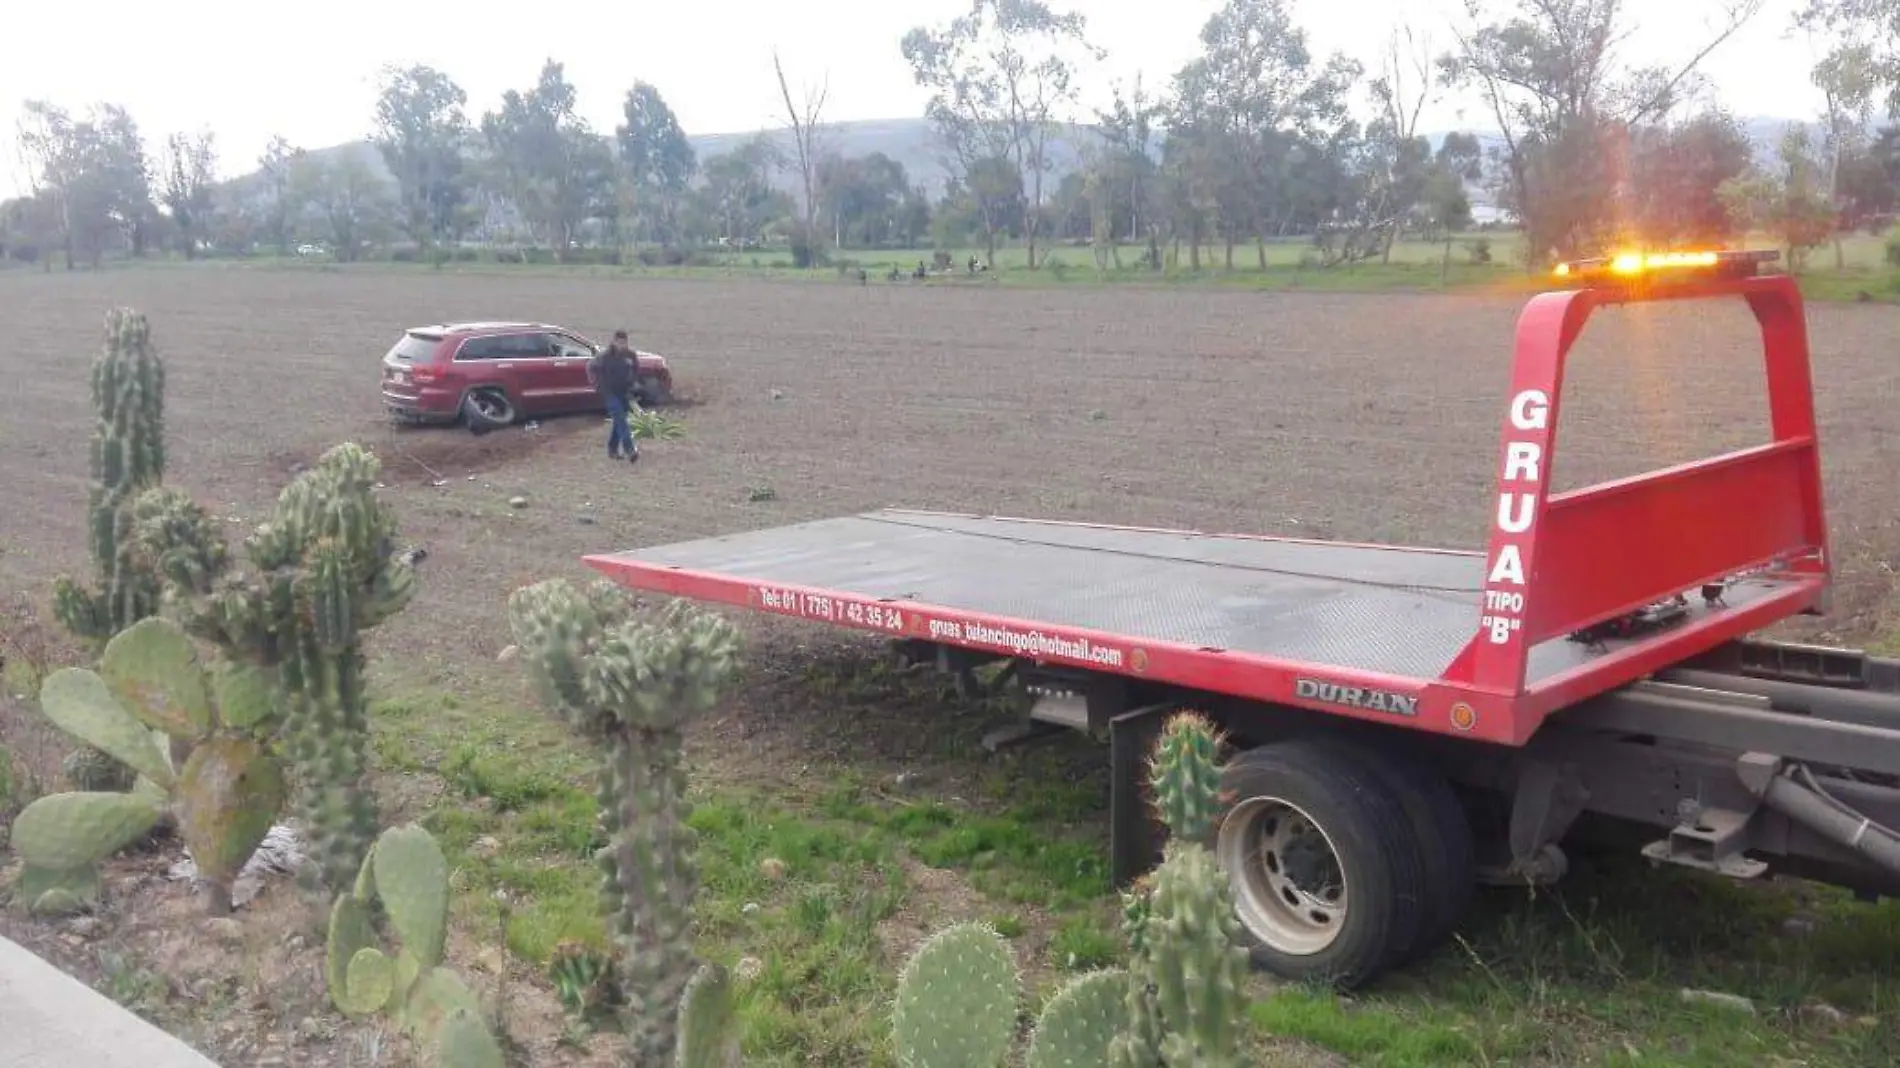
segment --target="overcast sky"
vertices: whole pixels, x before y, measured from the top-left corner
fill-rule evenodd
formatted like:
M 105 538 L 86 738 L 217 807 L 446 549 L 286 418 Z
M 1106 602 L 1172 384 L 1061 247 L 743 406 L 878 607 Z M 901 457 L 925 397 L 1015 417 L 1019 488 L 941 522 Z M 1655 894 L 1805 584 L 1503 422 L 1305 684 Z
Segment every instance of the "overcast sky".
M 741 132 L 783 123 L 769 58 L 777 47 L 794 82 L 830 78 L 829 120 L 919 116 L 924 100 L 899 52 L 899 39 L 913 25 L 939 23 L 967 8 L 968 0 L 691 0 L 654 3 L 551 0 L 492 7 L 435 0 L 332 0 L 306 8 L 207 0 L 158 5 L 130 0 L 73 0 L 11 12 L 8 36 L 41 44 L 9 48 L 0 69 L 0 113 L 9 116 L 0 161 L 0 198 L 22 192 L 23 177 L 11 134 L 22 101 L 45 97 L 77 111 L 97 100 L 129 106 L 154 152 L 170 131 L 214 129 L 224 176 L 247 172 L 272 133 L 313 149 L 367 134 L 381 67 L 422 62 L 445 70 L 467 90 L 472 121 L 509 88 L 527 88 L 548 56 L 564 62 L 586 118 L 611 133 L 625 92 L 636 77 L 657 84 L 689 133 Z M 1113 81 L 1140 72 L 1156 87 L 1197 51 L 1196 34 L 1219 0 L 1054 0 L 1087 16 L 1090 39 L 1110 52 L 1103 66 L 1082 72 L 1082 85 L 1096 99 Z M 1819 104 L 1807 78 L 1810 47 L 1787 30 L 1795 0 L 1769 0 L 1762 14 L 1704 65 L 1729 107 L 1741 114 L 1806 118 Z M 1449 19 L 1463 10 L 1460 0 L 1294 0 L 1316 52 L 1343 50 L 1373 64 L 1400 14 L 1442 46 L 1450 44 Z M 1633 59 L 1678 58 L 1698 45 L 1721 0 L 1630 0 L 1626 8 L 1641 14 L 1625 52 Z M 1426 116 L 1427 129 L 1484 124 L 1484 115 L 1468 101 L 1446 100 Z

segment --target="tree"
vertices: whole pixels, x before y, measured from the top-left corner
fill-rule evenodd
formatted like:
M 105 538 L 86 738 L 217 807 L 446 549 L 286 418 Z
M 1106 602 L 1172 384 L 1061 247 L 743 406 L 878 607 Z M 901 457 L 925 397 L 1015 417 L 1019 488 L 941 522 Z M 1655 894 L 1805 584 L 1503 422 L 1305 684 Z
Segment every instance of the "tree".
M 998 161 L 1008 162 L 1027 192 L 1018 215 L 1031 269 L 1036 268 L 1037 226 L 1042 200 L 1043 180 L 1050 168 L 1049 147 L 1062 114 L 1076 102 L 1073 78 L 1075 53 L 1097 58 L 1102 54 L 1086 42 L 1084 17 L 1076 13 L 1058 14 L 1041 0 L 972 0 L 969 12 L 936 29 L 912 28 L 900 45 L 917 83 L 933 91 L 926 112 L 953 159 L 954 173 L 976 197 L 983 224 L 989 260 L 994 262 L 1000 205 L 987 198 L 975 176 L 978 167 L 994 169 Z
M 689 184 L 698 168 L 694 152 L 675 115 L 655 86 L 637 80 L 623 103 L 624 122 L 615 129 L 621 167 L 632 187 L 634 206 L 650 237 L 668 246 L 679 240 L 680 210 Z
M 1781 242 L 1792 270 L 1801 270 L 1811 250 L 1826 242 L 1836 229 L 1836 215 L 1826 184 L 1827 164 L 1818 155 L 1810 133 L 1803 124 L 1790 124 L 1777 148 L 1777 168 L 1772 172 L 1758 167 L 1723 184 L 1719 194 L 1734 216 L 1745 224 L 1770 231 Z
M 207 239 L 212 219 L 216 157 L 212 132 L 202 131 L 194 136 L 176 132 L 168 138 L 164 165 L 162 198 L 179 232 L 180 242 L 187 259 L 195 258 L 199 244 Z
M 825 156 L 818 168 L 817 195 L 829 223 L 834 243 L 840 247 L 905 247 L 928 229 L 928 206 L 912 186 L 904 165 L 880 152 L 863 157 Z M 920 224 L 915 218 L 921 206 L 923 218 Z
M 576 90 L 565 78 L 563 64 L 550 59 L 544 63 L 534 88 L 524 93 L 513 89 L 505 93 L 501 108 L 484 114 L 481 125 L 508 197 L 563 261 L 577 244 L 585 222 L 597 216 L 601 206 L 611 200 L 611 189 L 602 186 L 613 174 L 600 166 L 605 146 L 576 111 Z
M 1165 114 L 1163 106 L 1146 93 L 1139 75 L 1127 92 L 1119 86 L 1113 88 L 1110 107 L 1097 115 L 1097 130 L 1106 145 L 1095 161 L 1103 184 L 1111 184 L 1118 190 L 1107 202 L 1127 212 L 1129 240 L 1147 239 L 1148 253 L 1144 260 L 1151 269 L 1160 268 L 1158 213 L 1151 202 L 1157 175 L 1157 163 L 1151 153 L 1154 122 Z M 1120 267 L 1113 217 L 1109 227 L 1110 254 Z
M 817 194 L 820 157 L 818 126 L 828 91 L 828 80 L 818 88 L 805 90 L 802 104 L 795 102 L 776 49 L 773 54 L 774 68 L 794 137 L 795 156 L 803 191 L 801 231 L 795 236 L 793 250 L 797 267 L 811 267 L 816 260 L 818 198 Z
M 1384 168 L 1380 190 L 1384 199 L 1378 214 L 1385 215 L 1386 225 L 1382 261 L 1389 263 L 1393 247 L 1405 224 L 1426 195 L 1432 163 L 1429 146 L 1417 136 L 1417 126 L 1424 107 L 1431 102 L 1435 85 L 1430 40 L 1419 36 L 1408 23 L 1395 28 L 1383 60 L 1382 73 L 1371 81 L 1371 94 L 1380 113 L 1370 132 L 1378 143 L 1380 162 Z
M 1622 214 L 1627 230 L 1618 243 L 1629 245 L 1707 245 L 1724 243 L 1735 234 L 1736 220 L 1718 192 L 1723 183 L 1746 172 L 1752 164 L 1753 144 L 1737 120 L 1720 111 L 1710 111 L 1681 122 L 1648 126 L 1631 132 L 1628 154 L 1628 189 Z
M 32 191 L 50 204 L 68 270 L 82 256 L 96 266 L 107 251 L 121 248 L 142 256 L 152 213 L 150 175 L 143 140 L 136 123 L 124 108 L 109 104 L 96 106 L 81 120 L 46 100 L 27 101 L 19 129 L 19 142 Z
M 1456 31 L 1459 47 L 1438 61 L 1447 84 L 1478 89 L 1502 134 L 1499 199 L 1518 214 L 1524 228 L 1526 265 L 1535 268 L 1553 254 L 1565 256 L 1602 250 L 1614 236 L 1618 191 L 1616 161 L 1630 129 L 1660 120 L 1678 103 L 1699 65 L 1760 10 L 1763 0 L 1728 0 L 1704 43 L 1674 67 L 1631 68 L 1617 61 L 1616 48 L 1625 35 L 1623 0 L 1465 0 L 1470 26 Z
M 1170 107 L 1173 143 L 1196 242 L 1211 228 L 1223 239 L 1226 266 L 1232 268 L 1234 245 L 1249 236 L 1255 237 L 1261 264 L 1265 265 L 1264 236 L 1293 213 L 1293 203 L 1283 186 L 1297 144 L 1317 145 L 1334 141 L 1349 122 L 1344 94 L 1363 74 L 1358 63 L 1340 55 L 1316 65 L 1303 32 L 1294 22 L 1284 0 L 1229 0 L 1206 21 L 1199 35 L 1204 52 L 1176 73 Z
M 429 66 L 416 65 L 401 69 L 385 68 L 377 103 L 373 141 L 396 180 L 404 231 L 426 251 L 460 236 L 468 193 L 463 151 L 471 130 L 465 113 L 466 93 L 451 77 Z
M 300 208 L 313 234 L 329 245 L 333 258 L 342 263 L 356 262 L 368 244 L 383 237 L 399 216 L 399 202 L 386 181 L 377 176 L 363 159 L 348 153 L 329 163 L 306 154 L 298 156 L 291 168 L 289 184 L 290 202 Z
M 770 225 L 791 213 L 790 198 L 773 187 L 770 177 L 783 160 L 776 148 L 762 136 L 757 136 L 737 149 L 708 159 L 703 169 L 705 184 L 698 192 L 699 209 L 709 227 L 723 243 L 734 248 L 742 248 L 761 240 Z
M 274 135 L 258 160 L 259 170 L 266 187 L 268 204 L 265 210 L 263 229 L 281 256 L 290 255 L 297 216 L 301 206 L 294 203 L 291 181 L 295 167 L 304 154 L 304 149 L 293 147 L 282 135 Z

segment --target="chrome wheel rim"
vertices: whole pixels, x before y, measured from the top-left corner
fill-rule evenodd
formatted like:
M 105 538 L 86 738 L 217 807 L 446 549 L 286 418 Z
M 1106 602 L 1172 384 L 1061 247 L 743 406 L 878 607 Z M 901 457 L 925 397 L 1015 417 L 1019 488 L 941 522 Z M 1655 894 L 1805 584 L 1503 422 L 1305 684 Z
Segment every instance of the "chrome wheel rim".
M 1320 952 L 1336 941 L 1347 917 L 1348 889 L 1336 847 L 1317 822 L 1297 806 L 1278 798 L 1256 797 L 1236 805 L 1221 823 L 1216 844 L 1218 860 L 1230 879 L 1239 919 L 1252 935 L 1276 951 L 1303 957 Z

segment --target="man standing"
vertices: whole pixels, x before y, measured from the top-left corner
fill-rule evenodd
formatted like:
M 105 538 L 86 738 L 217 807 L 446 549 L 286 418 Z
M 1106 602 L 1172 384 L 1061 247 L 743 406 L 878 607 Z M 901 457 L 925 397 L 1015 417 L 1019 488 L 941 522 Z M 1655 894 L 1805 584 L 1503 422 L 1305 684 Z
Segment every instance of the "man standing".
M 602 397 L 611 420 L 608 448 L 610 458 L 619 459 L 624 455 L 629 462 L 638 461 L 638 449 L 630 430 L 627 417 L 631 403 L 630 399 L 637 375 L 637 359 L 628 346 L 628 333 L 623 329 L 615 331 L 610 346 L 593 357 L 587 364 L 588 380 Z

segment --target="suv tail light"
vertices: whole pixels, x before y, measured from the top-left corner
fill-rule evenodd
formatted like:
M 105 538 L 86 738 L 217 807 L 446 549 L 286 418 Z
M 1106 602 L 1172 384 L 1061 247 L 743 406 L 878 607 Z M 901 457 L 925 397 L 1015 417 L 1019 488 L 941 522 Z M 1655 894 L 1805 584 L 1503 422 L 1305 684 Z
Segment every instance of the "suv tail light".
M 414 381 L 419 384 L 427 384 L 434 383 L 438 378 L 438 372 L 432 368 L 418 367 L 412 370 L 412 376 Z

